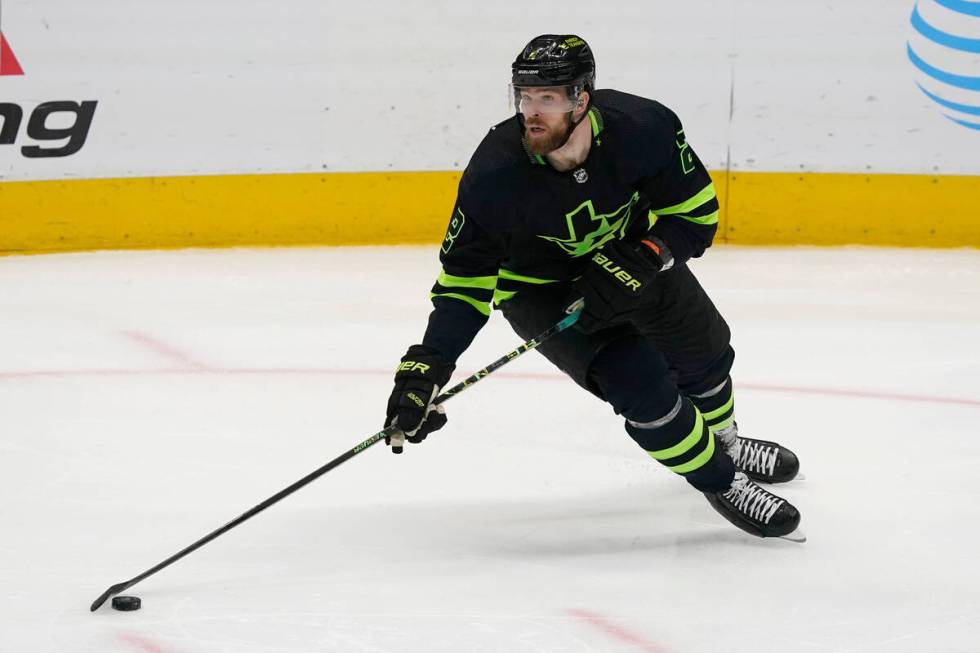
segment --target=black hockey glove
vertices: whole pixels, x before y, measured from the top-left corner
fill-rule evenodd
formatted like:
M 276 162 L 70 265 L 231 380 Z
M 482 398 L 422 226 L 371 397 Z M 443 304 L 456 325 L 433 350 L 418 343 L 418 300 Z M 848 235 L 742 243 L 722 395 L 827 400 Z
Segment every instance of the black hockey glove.
M 443 408 L 432 404 L 440 389 L 450 378 L 455 366 L 448 364 L 439 352 L 422 345 L 412 345 L 396 369 L 395 385 L 387 405 L 386 426 L 396 425 L 397 430 L 385 439 L 386 444 L 390 445 L 393 453 L 402 453 L 404 441 L 419 443 L 426 438 L 428 434 L 441 428 L 448 422 Z
M 574 292 L 585 299 L 585 307 L 576 327 L 584 333 L 591 333 L 627 320 L 630 314 L 635 308 L 641 295 L 645 292 L 659 272 L 670 268 L 673 264 L 673 257 L 663 242 L 651 237 L 635 245 L 621 240 L 611 241 L 594 253 L 582 276 L 573 283 Z

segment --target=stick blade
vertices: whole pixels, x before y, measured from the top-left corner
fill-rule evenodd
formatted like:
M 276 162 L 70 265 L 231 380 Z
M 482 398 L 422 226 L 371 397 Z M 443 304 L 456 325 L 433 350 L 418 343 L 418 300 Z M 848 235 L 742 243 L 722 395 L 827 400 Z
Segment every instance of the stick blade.
M 90 611 L 93 612 L 95 611 L 100 607 L 112 596 L 119 593 L 130 586 L 126 583 L 120 583 L 110 587 L 91 604 Z

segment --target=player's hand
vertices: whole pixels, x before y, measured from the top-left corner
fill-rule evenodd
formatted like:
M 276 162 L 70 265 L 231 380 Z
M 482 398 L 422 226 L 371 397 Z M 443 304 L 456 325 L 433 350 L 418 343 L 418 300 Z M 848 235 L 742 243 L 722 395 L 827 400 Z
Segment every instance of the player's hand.
M 621 240 L 611 241 L 595 252 L 581 277 L 572 284 L 574 292 L 585 299 L 585 308 L 575 327 L 585 333 L 591 333 L 627 320 L 637 304 L 641 295 L 647 290 L 658 273 L 672 266 L 673 260 L 664 244 L 657 239 L 645 239 L 637 246 Z
M 439 390 L 450 378 L 455 366 L 448 364 L 439 352 L 422 345 L 412 345 L 396 369 L 394 389 L 388 401 L 385 425 L 397 427 L 385 439 L 386 444 L 390 445 L 393 453 L 402 453 L 404 442 L 419 443 L 430 433 L 443 427 L 448 422 L 443 407 L 433 405 L 433 400 L 437 397 Z

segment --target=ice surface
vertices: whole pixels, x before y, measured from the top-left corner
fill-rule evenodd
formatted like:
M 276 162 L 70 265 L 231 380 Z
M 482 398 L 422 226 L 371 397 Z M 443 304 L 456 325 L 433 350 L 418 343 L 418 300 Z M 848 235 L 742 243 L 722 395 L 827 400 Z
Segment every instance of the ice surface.
M 808 480 L 777 488 L 803 512 L 808 544 L 754 539 L 724 522 L 697 493 L 637 449 L 611 411 L 555 372 L 540 355 L 529 354 L 447 404 L 450 426 L 398 458 L 376 446 L 266 512 L 128 591 L 144 599 L 141 612 L 87 611 L 100 592 L 149 568 L 379 430 L 394 364 L 424 328 L 438 262 L 432 247 L 103 253 L 0 258 L 0 652 L 44 651 L 157 653 L 342 651 L 391 652 L 547 651 L 740 652 L 974 652 L 980 650 L 980 349 L 980 251 L 715 248 L 692 266 L 735 330 L 738 418 L 744 434 L 784 441 L 800 454 Z M 520 343 L 497 314 L 460 362 L 460 374 L 483 366 Z

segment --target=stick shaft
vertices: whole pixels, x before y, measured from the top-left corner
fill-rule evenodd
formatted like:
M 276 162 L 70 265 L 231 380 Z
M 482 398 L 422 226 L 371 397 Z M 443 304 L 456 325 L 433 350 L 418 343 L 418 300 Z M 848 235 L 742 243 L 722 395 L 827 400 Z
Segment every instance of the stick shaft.
M 177 553 L 128 581 L 110 587 L 91 605 L 91 611 L 95 611 L 111 596 L 123 591 L 165 568 L 256 515 L 384 439 L 394 429 L 389 427 L 372 435 L 354 447 L 275 494 L 219 528 L 213 531 Z M 581 307 L 576 303 L 569 308 L 569 313 L 565 318 L 534 338 L 525 342 L 515 349 L 441 394 L 434 400 L 434 404 L 441 404 L 458 394 L 529 350 L 537 348 L 542 342 L 573 325 L 581 313 Z
M 581 313 L 581 308 L 575 309 L 576 303 L 570 309 L 574 311 L 562 320 L 534 338 L 525 342 L 518 347 L 449 389 L 440 394 L 433 402 L 438 405 L 446 401 L 526 352 L 536 348 L 543 342 L 554 335 L 572 326 L 577 320 Z

